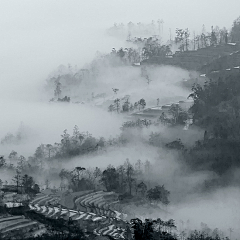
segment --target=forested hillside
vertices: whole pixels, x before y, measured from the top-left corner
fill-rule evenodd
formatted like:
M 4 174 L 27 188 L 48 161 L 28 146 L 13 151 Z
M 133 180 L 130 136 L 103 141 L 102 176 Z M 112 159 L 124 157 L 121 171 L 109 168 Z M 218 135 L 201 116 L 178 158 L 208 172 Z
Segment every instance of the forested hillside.
M 49 74 L 42 84 L 43 103 L 34 102 L 31 108 L 23 100 L 11 111 L 11 115 L 3 114 L 4 123 L 14 127 L 19 115 L 28 123 L 22 123 L 17 131 L 6 129 L 3 124 L 0 145 L 4 154 L 0 155 L 0 239 L 99 239 L 155 240 L 159 239 L 186 240 L 226 240 L 240 235 L 239 206 L 240 162 L 239 158 L 240 130 L 240 82 L 239 61 L 240 41 L 239 32 L 240 20 L 236 19 L 230 31 L 225 28 L 211 27 L 211 31 L 207 32 L 204 25 L 201 34 L 190 35 L 190 29 L 176 29 L 174 41 L 170 32 L 170 39 L 164 43 L 162 36 L 162 20 L 148 24 L 115 24 L 106 32 L 113 37 L 121 38 L 123 33 L 128 33 L 122 47 L 116 49 L 111 47 L 107 53 L 97 53 L 93 60 L 81 67 L 61 65 Z M 141 37 L 136 34 L 144 34 L 148 37 Z

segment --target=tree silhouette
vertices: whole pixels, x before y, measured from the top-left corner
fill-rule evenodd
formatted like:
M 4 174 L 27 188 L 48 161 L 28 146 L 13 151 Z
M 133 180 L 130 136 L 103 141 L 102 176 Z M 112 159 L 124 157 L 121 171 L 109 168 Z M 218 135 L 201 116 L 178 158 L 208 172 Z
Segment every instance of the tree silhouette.
M 60 98 L 62 92 L 61 88 L 60 77 L 59 75 L 58 78 L 54 81 L 55 85 L 54 95 L 56 98 Z
M 140 99 L 138 103 L 139 107 L 139 111 L 141 107 L 143 109 L 144 109 L 146 105 L 146 101 L 142 98 L 143 99 Z
M 119 113 L 120 107 L 120 99 L 118 98 L 114 100 L 114 104 L 118 113 Z
M 17 189 L 17 194 L 19 191 L 19 186 L 21 186 L 21 174 L 20 176 L 21 172 L 17 169 L 16 171 L 16 175 L 14 176 L 12 180 L 16 185 Z
M 156 186 L 153 188 L 147 191 L 147 198 L 151 201 L 157 204 L 158 203 L 162 202 L 163 204 L 168 205 L 169 203 L 168 197 L 170 193 L 169 191 L 165 189 L 164 185 L 160 186 Z

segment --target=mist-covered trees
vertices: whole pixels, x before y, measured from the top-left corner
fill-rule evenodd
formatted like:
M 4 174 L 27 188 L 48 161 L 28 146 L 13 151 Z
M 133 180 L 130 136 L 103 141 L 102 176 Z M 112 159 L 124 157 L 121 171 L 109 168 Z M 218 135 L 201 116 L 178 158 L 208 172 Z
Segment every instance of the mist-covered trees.
M 74 192 L 87 190 L 94 189 L 94 184 L 95 184 L 94 180 L 96 177 L 97 176 L 93 177 L 94 172 L 91 170 L 89 169 L 88 171 L 86 168 L 82 167 L 78 166 L 80 167 L 75 167 L 72 171 L 70 170 L 62 169 L 59 174 L 60 180 L 61 180 L 60 185 L 60 190 L 63 191 L 69 189 L 70 189 Z
M 104 55 L 102 60 L 106 61 L 112 66 L 131 65 L 135 63 L 139 63 L 141 58 L 140 54 L 138 49 L 130 48 L 121 48 L 118 50 L 117 50 L 114 48 L 113 48 L 111 53 L 106 55 Z
M 77 126 L 75 126 L 73 130 L 73 134 L 71 136 L 68 132 L 67 129 L 64 130 L 62 135 L 61 136 L 61 142 L 59 143 L 55 143 L 54 145 L 50 144 L 41 144 L 36 150 L 34 157 L 40 160 L 46 158 L 51 159 L 58 158 L 71 157 L 96 151 L 103 147 L 104 147 L 105 142 L 104 138 L 101 138 L 97 139 L 87 132 L 80 132 Z
M 124 113 L 131 112 L 135 110 L 143 110 L 146 106 L 146 102 L 143 98 L 138 101 L 134 103 L 134 106 L 129 100 L 129 96 L 125 96 L 122 100 L 122 102 L 120 98 L 116 98 L 113 103 L 109 105 L 108 110 L 110 112 L 114 112 L 114 111 L 118 113 Z
M 104 185 L 106 187 L 107 191 L 112 191 L 117 190 L 119 186 L 118 177 L 118 173 L 114 167 L 110 166 L 105 170 L 103 171 L 101 181 Z
M 128 112 L 132 110 L 131 105 L 128 99 L 126 99 L 122 106 L 123 113 L 124 112 Z
M 239 80 L 239 75 L 227 77 L 226 79 L 220 79 L 216 81 L 209 81 L 203 88 L 199 85 L 194 85 L 192 89 L 193 93 L 189 96 L 194 99 L 194 105 L 190 108 L 193 114 L 194 121 L 200 125 L 206 128 L 217 138 L 226 138 L 231 137 L 237 139 L 238 137 L 238 125 L 235 121 L 239 114 L 239 92 L 240 87 Z
M 176 234 L 172 234 L 171 229 L 176 229 L 176 227 L 173 219 L 167 220 L 169 221 L 164 221 L 159 218 L 156 220 L 149 219 L 145 219 L 145 221 L 143 221 L 137 218 L 133 219 L 131 219 L 130 224 L 131 224 L 133 239 L 136 240 L 143 240 L 147 239 L 156 240 L 160 239 L 165 240 L 176 240 L 177 238 Z M 126 239 L 130 239 L 132 238 L 128 238 Z
M 120 108 L 120 99 L 118 98 L 114 100 L 114 107 L 119 114 Z
M 143 182 L 139 183 L 136 187 L 136 193 L 142 195 L 140 196 L 145 197 L 145 195 L 147 191 L 147 185 Z
M 148 38 L 144 45 L 143 49 L 142 50 L 142 59 L 148 59 L 152 57 L 165 57 L 172 54 L 172 52 L 170 46 L 171 45 L 161 45 L 158 40 L 159 39 L 154 40 L 151 36 L 150 38 Z
M 129 190 L 129 193 L 131 196 L 132 192 L 133 185 L 135 181 L 134 177 L 135 177 L 133 165 L 129 162 L 129 159 L 127 159 L 124 164 L 125 171 L 126 175 L 126 179 L 125 180 Z
M 178 29 L 177 27 L 176 31 L 176 35 L 175 40 L 176 44 L 179 44 L 180 42 L 180 48 L 179 46 L 180 51 L 188 50 L 189 42 L 189 38 L 190 34 L 188 29 Z
M 135 128 L 139 129 L 148 127 L 152 125 L 152 124 L 151 120 L 147 119 L 138 119 L 135 121 L 127 121 L 123 123 L 121 129 L 123 132 L 128 129 Z
M 135 182 L 135 171 L 133 165 L 129 162 L 128 158 L 123 165 L 119 166 L 118 168 L 114 168 L 114 167 L 110 165 L 107 169 L 102 172 L 101 182 L 102 182 L 108 191 L 116 191 L 123 192 L 121 193 L 128 192 L 130 196 L 132 194 L 132 190 L 134 186 Z
M 177 139 L 173 141 L 166 144 L 165 146 L 170 149 L 181 150 L 185 149 L 184 148 L 184 145 L 181 140 L 182 139 Z
M 71 189 L 75 192 L 77 191 L 81 191 L 91 189 L 95 188 L 93 186 L 93 181 L 92 183 L 91 178 L 87 178 L 86 173 L 84 175 L 84 171 L 87 170 L 83 167 L 77 167 L 72 171 L 71 172 L 71 177 L 69 187 Z
M 6 162 L 5 158 L 3 157 L 5 156 L 0 156 L 0 168 L 4 166 L 5 166 Z
M 38 184 L 36 184 L 32 176 L 30 176 L 26 174 L 23 175 L 19 170 L 16 170 L 16 174 L 13 176 L 12 181 L 16 187 L 17 193 L 27 193 L 27 194 L 31 193 L 35 194 L 39 192 L 40 190 Z
M 188 113 L 181 108 L 178 104 L 172 104 L 169 109 L 168 112 L 172 117 L 173 123 L 176 124 L 185 124 L 185 122 L 188 118 Z M 165 120 L 163 119 L 159 119 L 163 121 Z
M 110 165 L 105 168 L 91 168 L 77 167 L 72 170 L 62 169 L 59 173 L 60 180 L 61 180 L 59 188 L 62 191 L 66 190 L 70 190 L 74 192 L 86 190 L 103 190 L 111 192 L 115 192 L 119 194 L 119 200 L 124 202 L 128 202 L 129 200 L 134 199 L 142 204 L 149 204 L 154 202 L 156 206 L 159 203 L 168 204 L 169 202 L 168 197 L 170 193 L 164 186 L 155 186 L 155 184 L 151 177 L 152 172 L 152 168 L 151 164 L 148 160 L 143 163 L 140 159 L 134 164 L 130 163 L 129 159 L 126 159 L 125 163 L 116 167 Z
M 30 129 L 28 129 L 22 122 L 15 133 L 7 133 L 3 138 L 2 136 L 0 144 L 5 145 L 11 144 L 15 144 L 16 145 L 21 143 L 28 139 L 29 135 Z
M 127 35 L 127 41 L 133 41 L 138 38 L 131 39 L 133 38 L 130 37 L 135 36 L 141 36 L 146 35 L 151 36 L 156 34 L 156 33 L 160 35 L 161 33 L 161 29 L 163 21 L 164 20 L 151 20 L 153 21 L 147 23 L 139 22 L 135 23 L 130 21 L 130 22 L 123 24 L 125 23 L 114 23 L 111 27 L 107 29 L 107 34 L 109 34 L 110 36 L 119 37 L 123 37 L 125 40 Z M 156 23 L 157 21 L 157 25 Z
M 235 20 L 234 20 L 231 30 L 230 34 L 231 38 L 231 41 L 234 42 L 240 42 L 240 17 L 239 17 Z
M 19 188 L 21 184 L 21 176 L 19 171 L 17 169 L 16 174 L 13 178 L 12 180 L 15 184 L 16 186 L 17 192 L 19 192 Z
M 226 28 L 225 27 L 221 29 L 217 26 L 213 27 L 212 25 L 211 27 L 211 31 L 206 31 L 205 25 L 202 25 L 202 30 L 199 34 L 195 34 L 195 30 L 192 36 L 192 33 L 190 38 L 190 32 L 188 28 L 184 29 L 181 29 L 177 28 L 175 32 L 175 42 L 176 46 L 178 46 L 179 50 L 182 52 L 190 50 L 196 50 L 202 48 L 204 48 L 220 44 L 220 45 L 228 43 L 228 32 Z
M 228 240 L 232 239 L 228 237 L 224 237 L 224 235 L 220 233 L 221 232 L 216 229 L 211 233 L 209 233 L 203 230 L 204 231 L 196 231 L 198 230 L 191 231 L 191 232 L 187 238 L 185 239 L 190 240 L 201 240 L 199 239 L 204 240 Z
M 55 87 L 54 94 L 54 95 L 57 99 L 61 97 L 62 90 L 61 89 L 62 84 L 60 82 L 60 76 L 58 76 L 58 78 L 54 80 Z
M 138 104 L 139 106 L 139 110 L 142 109 L 144 109 L 146 105 L 146 102 L 143 98 L 139 100 Z
M 151 145 L 155 146 L 160 147 L 162 143 L 162 137 L 160 133 L 156 133 L 152 132 L 150 135 L 149 141 L 150 145 Z
M 153 188 L 148 190 L 147 193 L 147 198 L 151 201 L 156 204 L 156 203 L 160 203 L 160 202 L 166 205 L 170 203 L 169 202 L 168 198 L 170 193 L 169 191 L 165 189 L 164 185 L 160 186 L 156 186 Z
M 26 174 L 23 176 L 22 177 L 22 185 L 25 192 L 28 193 L 32 191 L 32 190 L 36 190 L 35 181 L 34 183 L 33 177 L 29 176 Z
M 70 65 L 66 66 L 62 65 L 60 65 L 56 70 L 52 72 L 48 78 L 46 80 L 47 84 L 45 88 L 46 91 L 50 93 L 48 94 L 55 97 L 50 100 L 51 101 L 55 101 L 53 100 L 64 102 L 69 102 L 71 95 L 72 94 L 78 91 L 81 84 L 85 81 L 87 81 L 86 82 L 92 78 L 93 78 L 94 73 L 90 74 L 90 69 L 80 69 L 76 67 L 78 66 L 73 67 Z
M 148 219 L 146 219 L 144 223 L 139 219 L 132 219 L 131 222 L 133 230 L 134 239 L 137 240 L 142 240 L 146 239 L 153 240 L 153 222 Z
M 192 89 L 193 93 L 189 96 L 193 98 L 194 103 L 191 109 L 193 116 L 194 124 L 205 130 L 205 134 L 202 135 L 202 139 L 196 142 L 194 146 L 188 150 L 189 154 L 185 154 L 184 157 L 189 164 L 195 169 L 208 169 L 214 171 L 220 175 L 226 174 L 234 167 L 240 166 L 238 145 L 240 141 L 240 125 L 238 120 L 240 115 L 240 103 L 239 99 L 240 97 L 239 93 L 240 89 L 239 74 L 235 75 L 231 75 L 225 79 L 219 79 L 215 81 L 208 81 L 203 87 L 199 85 L 194 85 Z

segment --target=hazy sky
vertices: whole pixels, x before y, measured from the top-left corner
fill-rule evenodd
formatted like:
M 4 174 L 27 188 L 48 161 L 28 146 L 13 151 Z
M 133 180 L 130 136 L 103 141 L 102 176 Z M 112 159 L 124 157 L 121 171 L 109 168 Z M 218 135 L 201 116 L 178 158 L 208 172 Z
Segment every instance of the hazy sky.
M 103 30 L 113 25 L 114 22 L 120 23 L 121 22 L 126 23 L 130 21 L 148 23 L 152 20 L 163 19 L 164 23 L 163 29 L 166 36 L 169 34 L 169 28 L 171 28 L 173 34 L 176 27 L 183 28 L 188 27 L 191 31 L 195 30 L 200 32 L 203 22 L 208 30 L 212 25 L 216 25 L 230 27 L 233 21 L 239 16 L 240 0 L 167 0 L 99 0 L 15 0 L 0 0 L 0 27 L 1 31 L 0 44 L 0 78 L 1 82 L 0 89 L 0 94 L 7 90 L 1 85 L 7 82 L 14 88 L 14 82 L 24 82 L 23 88 L 31 81 L 36 81 L 44 78 L 54 69 L 59 65 L 69 63 L 80 66 L 84 63 L 90 61 L 96 50 L 105 51 L 109 51 L 118 44 L 115 39 L 107 39 L 103 37 Z

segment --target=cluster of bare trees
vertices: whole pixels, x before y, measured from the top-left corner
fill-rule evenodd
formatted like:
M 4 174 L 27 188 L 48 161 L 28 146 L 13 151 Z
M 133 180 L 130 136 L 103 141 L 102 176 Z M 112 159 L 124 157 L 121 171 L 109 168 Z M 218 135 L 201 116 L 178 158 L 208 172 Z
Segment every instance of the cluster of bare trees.
M 132 36 L 149 36 L 156 35 L 160 37 L 158 38 L 162 38 L 163 34 L 163 25 L 164 21 L 161 19 L 159 19 L 155 21 L 153 20 L 149 23 L 145 24 L 141 22 L 136 23 L 130 22 L 126 24 L 120 23 L 114 23 L 114 25 L 108 29 L 107 28 L 107 33 L 112 36 L 119 37 L 127 37 L 128 40 L 131 40 Z
M 82 167 L 77 167 L 70 171 L 62 169 L 59 175 L 61 179 L 61 183 L 60 188 L 69 188 L 75 191 L 90 189 L 95 189 L 103 187 L 108 191 L 116 191 L 122 193 L 128 192 L 130 195 L 134 193 L 140 193 L 145 195 L 144 189 L 148 187 L 142 182 L 140 181 L 144 179 L 144 174 L 149 174 L 150 164 L 149 160 L 144 163 L 138 160 L 134 167 L 127 158 L 124 164 L 119 166 L 116 168 L 110 165 L 106 169 L 102 170 L 97 167 L 94 169 L 90 168 L 86 169 Z M 145 165 L 145 171 L 143 170 Z M 135 191 L 132 190 L 135 189 Z
M 240 42 L 240 17 L 239 17 L 235 20 L 234 20 L 231 30 L 230 35 L 232 43 L 233 42 Z
M 130 128 L 142 128 L 151 126 L 154 123 L 151 120 L 147 119 L 138 119 L 135 121 L 128 121 L 124 122 L 121 128 L 123 131 Z
M 120 98 L 116 98 L 114 101 L 114 103 L 109 105 L 108 110 L 109 112 L 113 112 L 116 111 L 117 113 L 124 112 L 133 112 L 135 110 L 143 110 L 146 106 L 146 102 L 143 98 L 133 104 L 129 102 L 129 98 L 125 98 L 123 99 L 123 103 L 121 103 L 121 99 Z
M 116 61 L 117 58 L 120 59 L 120 62 L 125 64 L 126 65 L 130 65 L 134 63 L 139 63 L 141 59 L 141 51 L 139 49 L 129 48 L 121 48 L 118 50 L 117 51 L 114 47 L 110 55 L 108 55 L 109 58 Z M 114 58 L 116 59 L 113 59 Z
M 24 141 L 28 138 L 28 134 L 29 130 L 23 123 L 21 123 L 17 131 L 15 132 L 17 133 L 7 133 L 1 140 L 0 144 L 4 145 L 11 144 L 18 144 Z
M 140 56 L 141 60 L 148 59 L 151 57 L 164 57 L 172 54 L 171 47 L 170 45 L 163 45 L 160 40 L 160 39 L 156 37 L 143 38 L 139 37 L 141 38 L 136 38 L 130 41 L 137 46 L 140 51 Z
M 70 189 L 75 192 L 76 191 L 80 191 L 99 188 L 98 187 L 98 183 L 100 179 L 102 172 L 97 166 L 95 169 L 90 169 L 92 168 L 87 169 L 83 167 L 76 167 L 71 171 L 64 169 L 63 168 L 59 174 L 59 176 L 61 180 L 60 186 L 60 190 L 65 190 Z
M 32 177 L 26 174 L 22 175 L 20 171 L 18 170 L 16 170 L 16 175 L 14 176 L 12 180 L 15 185 L 16 185 L 17 191 L 17 192 L 26 193 L 39 193 L 40 189 L 38 184 L 36 184 Z
M 93 78 L 95 73 L 95 72 L 90 69 L 78 69 L 77 66 L 73 67 L 69 64 L 67 67 L 63 65 L 60 65 L 49 77 L 46 81 L 47 82 L 46 89 L 51 91 L 51 93 L 53 92 L 54 97 L 49 101 L 63 101 L 68 102 L 69 97 L 65 98 L 71 94 L 71 89 L 74 88 L 78 88 L 83 81 L 87 81 Z
M 168 197 L 170 192 L 166 190 L 164 186 L 156 186 L 151 189 L 152 183 L 151 179 L 152 167 L 149 161 L 147 160 L 143 163 L 140 159 L 134 165 L 130 163 L 129 159 L 125 159 L 127 160 L 121 165 L 115 168 L 114 166 L 110 165 L 105 169 L 102 170 L 97 167 L 94 169 L 90 168 L 86 169 L 82 167 L 76 167 L 71 171 L 64 169 L 62 169 L 59 175 L 61 181 L 60 188 L 61 190 L 72 189 L 73 192 L 77 191 L 95 189 L 105 189 L 108 191 L 114 191 L 120 193 L 120 200 L 133 196 L 137 196 L 144 199 L 156 204 L 160 202 L 167 205 L 169 202 Z
M 42 144 L 37 148 L 33 157 L 33 158 L 42 159 L 53 159 L 58 158 L 71 157 L 96 151 L 103 147 L 104 147 L 105 142 L 104 138 L 100 138 L 98 139 L 94 137 L 88 132 L 80 132 L 78 126 L 75 126 L 73 130 L 73 134 L 71 136 L 68 132 L 67 129 L 64 130 L 62 135 L 61 136 L 61 141 L 60 143 L 50 144 Z
M 195 31 L 193 34 L 192 38 L 190 38 L 190 32 L 188 28 L 184 29 L 176 29 L 175 43 L 179 46 L 179 50 L 182 51 L 195 50 L 200 48 L 204 48 L 210 46 L 220 44 L 224 44 L 228 43 L 229 39 L 228 32 L 226 28 L 224 28 L 220 29 L 217 25 L 214 29 L 213 25 L 211 28 L 211 32 L 206 32 L 205 26 L 203 24 L 202 32 L 199 34 L 195 34 Z
M 165 221 L 159 218 L 156 220 L 149 219 L 145 219 L 145 221 L 143 221 L 137 218 L 130 220 L 130 226 L 127 226 L 125 235 L 126 239 L 130 240 L 134 239 L 138 240 L 142 240 L 147 239 L 152 240 L 163 239 L 163 240 L 167 239 L 174 240 L 178 239 L 176 234 L 171 231 L 176 229 L 175 221 L 172 219 L 167 220 L 169 221 Z

